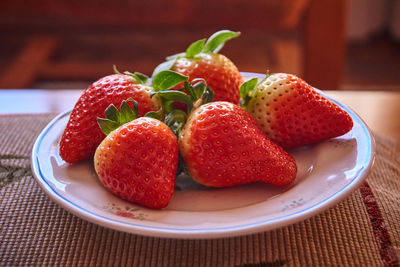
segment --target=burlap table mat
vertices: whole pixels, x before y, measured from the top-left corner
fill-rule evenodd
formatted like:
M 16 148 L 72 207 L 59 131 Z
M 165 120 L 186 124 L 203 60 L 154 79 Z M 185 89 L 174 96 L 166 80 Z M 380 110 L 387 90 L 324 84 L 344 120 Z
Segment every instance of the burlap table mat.
M 400 153 L 394 142 L 376 135 L 377 153 L 375 165 L 366 182 L 349 197 L 334 207 L 321 214 L 300 223 L 272 231 L 247 236 L 212 240 L 181 240 L 144 237 L 112 230 L 92 224 L 72 215 L 51 201 L 42 191 L 33 178 L 30 169 L 30 154 L 34 139 L 55 114 L 23 115 L 0 116 L 0 266 L 152 266 L 383 266 L 398 266 L 400 252 Z

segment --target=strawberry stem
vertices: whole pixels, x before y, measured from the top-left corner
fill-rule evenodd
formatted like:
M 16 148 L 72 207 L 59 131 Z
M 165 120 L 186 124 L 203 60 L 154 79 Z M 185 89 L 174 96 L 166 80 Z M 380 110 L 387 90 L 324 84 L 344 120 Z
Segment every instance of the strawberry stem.
M 117 68 L 116 65 L 113 65 L 113 70 L 115 74 L 121 74 Z
M 187 114 L 183 111 L 175 109 L 167 115 L 164 122 L 166 123 L 174 133 L 177 137 L 178 137 L 181 130 L 185 124 L 187 119 Z
M 193 106 L 193 102 L 189 96 L 183 92 L 179 91 L 176 91 L 169 90 L 165 91 L 161 91 L 157 93 L 163 101 L 162 102 L 164 103 L 162 103 L 164 107 L 168 107 L 171 106 L 172 108 L 172 103 L 175 102 L 182 102 L 187 104 L 188 106 L 188 110 L 191 110 Z

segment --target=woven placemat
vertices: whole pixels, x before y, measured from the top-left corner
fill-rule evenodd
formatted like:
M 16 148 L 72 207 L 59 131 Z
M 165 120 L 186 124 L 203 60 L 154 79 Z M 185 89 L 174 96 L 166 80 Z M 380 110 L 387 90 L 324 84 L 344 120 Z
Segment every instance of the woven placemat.
M 54 114 L 42 115 L 16 115 L 0 116 L 0 266 L 384 266 L 398 266 L 400 253 L 400 153 L 394 141 L 376 135 L 377 151 L 375 165 L 366 182 L 349 197 L 334 207 L 314 217 L 299 223 L 279 229 L 247 236 L 209 240 L 182 240 L 145 237 L 116 231 L 92 224 L 72 215 L 51 201 L 35 182 L 30 170 L 30 153 L 34 140 L 44 126 L 53 118 Z

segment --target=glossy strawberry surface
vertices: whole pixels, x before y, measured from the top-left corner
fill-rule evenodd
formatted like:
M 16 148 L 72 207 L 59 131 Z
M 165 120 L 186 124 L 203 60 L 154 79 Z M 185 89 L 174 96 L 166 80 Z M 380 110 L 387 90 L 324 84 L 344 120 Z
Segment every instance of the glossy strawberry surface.
M 259 181 L 281 186 L 290 184 L 296 178 L 297 168 L 294 158 L 280 147 L 268 139 L 263 131 L 254 119 L 245 111 L 238 106 L 227 102 L 213 102 L 201 106 L 192 113 L 180 135 L 179 144 L 182 155 L 189 173 L 194 180 L 204 185 L 214 187 L 225 187 Z
M 119 106 L 122 101 L 131 97 L 139 103 L 139 117 L 151 110 L 156 110 L 157 108 L 150 98 L 150 92 L 151 88 L 141 84 L 137 84 L 133 78 L 129 76 L 120 74 L 114 74 L 100 79 L 87 88 L 81 95 L 73 109 L 66 127 L 63 133 L 60 143 L 60 155 L 62 159 L 69 163 L 74 163 L 92 156 L 100 143 L 105 137 L 97 123 L 97 117 L 104 117 L 104 110 L 111 104 Z
M 142 117 L 125 124 L 112 132 L 104 139 L 97 149 L 94 158 L 94 166 L 100 180 L 104 186 L 118 196 L 129 201 L 143 205 L 152 208 L 162 208 L 168 205 L 174 193 L 175 177 L 178 165 L 178 142 L 176 137 L 168 127 L 167 125 L 155 119 Z
M 257 86 L 252 98 L 244 108 L 257 120 L 269 138 L 287 149 L 316 143 L 329 138 L 340 136 L 351 130 L 353 123 L 351 118 L 348 113 L 343 110 L 337 105 L 324 97 L 302 79 L 290 74 L 278 73 L 270 76 Z
M 243 81 L 242 77 L 233 62 L 223 55 L 214 53 L 204 54 L 206 53 L 202 53 L 193 58 L 187 58 L 183 57 L 178 59 L 177 60 L 172 68 L 172 70 L 182 74 L 188 76 L 190 81 L 196 78 L 203 78 L 214 93 L 214 101 L 227 101 L 238 105 L 240 101 L 240 96 L 239 89 Z

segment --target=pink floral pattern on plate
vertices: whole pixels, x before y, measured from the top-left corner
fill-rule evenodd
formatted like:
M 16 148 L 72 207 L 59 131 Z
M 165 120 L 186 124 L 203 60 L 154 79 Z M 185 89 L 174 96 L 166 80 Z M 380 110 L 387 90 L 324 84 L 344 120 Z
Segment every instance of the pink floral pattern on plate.
M 103 207 L 104 210 L 113 214 L 121 217 L 130 218 L 138 220 L 146 220 L 147 214 L 141 212 L 140 208 L 127 206 L 118 206 L 114 203 L 111 203 L 111 204 L 104 206 Z

